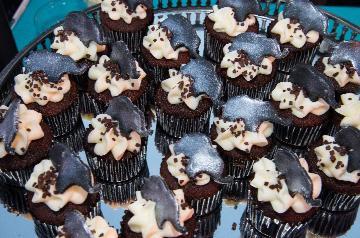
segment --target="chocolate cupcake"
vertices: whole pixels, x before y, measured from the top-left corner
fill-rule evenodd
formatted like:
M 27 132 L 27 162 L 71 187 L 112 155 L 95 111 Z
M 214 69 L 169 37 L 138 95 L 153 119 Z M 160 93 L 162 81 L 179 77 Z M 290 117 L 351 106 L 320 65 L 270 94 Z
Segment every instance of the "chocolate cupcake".
M 57 227 L 64 224 L 66 214 L 71 211 L 76 210 L 80 211 L 85 217 L 93 217 L 100 213 L 99 202 L 100 198 L 97 187 L 93 187 L 93 179 L 89 167 L 81 161 L 79 157 L 72 152 L 69 148 L 62 144 L 57 143 L 51 149 L 49 155 L 49 159 L 45 159 L 35 166 L 34 170 L 24 187 L 28 190 L 27 201 L 29 205 L 29 210 L 34 220 L 36 232 L 39 237 L 55 237 L 57 234 Z
M 250 183 L 250 192 L 248 202 L 247 211 L 250 222 L 253 227 L 260 232 L 270 237 L 305 237 L 309 221 L 313 217 L 317 210 L 321 205 L 321 200 L 317 199 L 321 191 L 321 180 L 319 175 L 308 172 L 308 165 L 304 159 L 298 157 L 293 153 L 287 150 L 278 150 L 274 156 L 274 160 L 270 160 L 264 157 L 253 165 L 254 176 Z
M 287 1 L 283 11 L 279 13 L 278 18 L 269 25 L 268 32 L 269 37 L 277 39 L 280 44 L 281 49 L 287 49 L 290 53 L 278 63 L 278 68 L 281 71 L 288 72 L 298 63 L 311 63 L 320 44 L 323 38 L 323 36 L 327 34 L 328 23 L 328 19 L 321 11 L 321 10 L 313 5 L 310 0 L 300 0 L 296 1 Z
M 233 176 L 235 178 L 245 178 L 251 173 L 253 164 L 259 159 L 263 157 L 271 154 L 273 146 L 273 140 L 271 136 L 274 128 L 272 122 L 286 125 L 288 122 L 279 117 L 270 102 L 264 102 L 256 99 L 252 99 L 247 96 L 238 96 L 232 98 L 222 106 L 220 116 L 214 118 L 214 122 L 211 128 L 211 139 L 216 146 L 217 150 L 224 161 L 226 166 L 226 174 Z
M 161 163 L 160 174 L 171 189 L 176 189 L 183 188 L 186 200 L 195 210 L 196 215 L 201 216 L 210 213 L 220 206 L 222 199 L 222 194 L 223 184 L 227 184 L 232 181 L 232 177 L 223 177 L 224 169 L 224 163 L 218 154 L 216 150 L 212 147 L 210 139 L 206 135 L 198 133 L 186 135 L 176 143 L 170 146 L 171 153 L 166 156 Z
M 213 61 L 219 64 L 224 56 L 223 49 L 225 45 L 231 43 L 235 37 L 245 32 L 250 32 L 259 33 L 259 24 L 254 14 L 262 14 L 260 3 L 256 0 L 220 0 L 218 5 L 214 5 L 212 11 L 207 16 L 204 21 L 205 33 L 205 55 Z
M 111 101 L 109 106 L 105 113 L 99 115 L 91 120 L 91 124 L 86 133 L 84 145 L 89 164 L 95 176 L 99 179 L 109 182 L 120 182 L 128 180 L 137 175 L 141 170 L 146 162 L 146 149 L 148 132 L 143 112 L 142 112 L 126 97 L 122 96 L 118 96 Z
M 136 201 L 128 206 L 129 210 L 124 212 L 125 214 L 121 223 L 121 236 L 129 238 L 137 238 L 154 236 L 155 237 L 161 237 L 165 238 L 170 237 L 187 238 L 194 237 L 194 231 L 196 226 L 196 222 L 194 216 L 194 210 L 185 202 L 184 195 L 184 191 L 181 189 L 171 190 L 161 178 L 157 176 L 152 176 L 144 181 L 145 183 L 141 190 L 136 192 Z
M 4 105 L 0 106 L 0 180 L 5 183 L 10 183 L 19 186 L 24 186 L 26 182 L 29 178 L 35 164 L 46 158 L 52 143 L 53 135 L 49 126 L 43 122 L 42 114 L 33 110 L 29 110 L 24 104 L 20 104 L 20 100 L 16 99 L 8 107 Z
M 281 117 L 291 119 L 292 123 L 286 126 L 275 123 L 275 136 L 282 142 L 293 146 L 297 146 L 301 147 L 306 146 L 317 140 L 323 132 L 327 125 L 329 118 L 329 111 L 330 107 L 338 107 L 335 98 L 335 93 L 333 85 L 319 72 L 312 66 L 303 64 L 299 64 L 294 67 L 289 78 L 289 82 L 279 82 L 271 94 L 272 98 L 272 102 Z
M 53 140 L 56 142 L 62 143 L 66 145 L 71 148 L 74 152 L 79 153 L 79 152 L 84 150 L 83 145 L 83 140 L 85 133 L 85 128 L 83 122 L 80 120 L 75 126 L 73 129 L 73 130 L 62 136 L 57 137 Z
M 221 96 L 221 81 L 217 75 L 214 66 L 209 62 L 201 58 L 197 59 L 192 59 L 188 64 L 181 66 L 180 71 L 172 71 L 172 76 L 168 79 L 163 81 L 156 91 L 155 100 L 155 108 L 159 124 L 164 130 L 168 134 L 175 137 L 181 137 L 184 133 L 199 132 L 206 132 L 213 105 L 217 104 Z
M 121 40 L 125 42 L 128 46 L 131 52 L 135 53 L 139 52 L 143 37 L 145 36 L 147 27 L 152 24 L 154 19 L 154 15 L 152 1 L 148 0 L 103 0 L 101 3 L 100 19 L 103 27 L 105 31 L 108 36 L 113 42 Z
M 236 37 L 231 44 L 227 44 L 224 48 L 225 56 L 222 58 L 219 69 L 219 73 L 223 79 L 225 99 L 226 100 L 232 97 L 245 94 L 253 98 L 264 99 L 268 99 L 270 93 L 274 86 L 275 82 L 274 78 L 275 76 L 277 65 L 277 59 L 286 56 L 287 52 L 281 52 L 280 47 L 275 39 L 269 39 L 265 36 L 253 33 L 243 33 Z
M 154 141 L 155 139 L 155 145 L 157 149 L 162 155 L 167 155 L 169 152 L 170 154 L 169 145 L 173 144 L 179 140 L 180 139 L 169 135 L 163 130 L 159 124 L 157 124 L 156 127 Z
M 87 91 L 91 98 L 89 101 L 93 101 L 95 104 L 95 113 L 98 114 L 104 113 L 110 102 L 113 98 L 120 95 L 128 97 L 136 105 L 143 111 L 145 111 L 147 94 L 147 89 L 149 82 L 147 75 L 133 56 L 126 45 L 123 41 L 118 41 L 112 44 L 112 49 L 110 57 L 106 55 L 101 56 L 98 62 L 90 68 L 88 73 L 89 79 Z
M 27 191 L 22 187 L 12 186 L 14 185 L 8 184 L 4 184 L 0 183 L 0 202 L 6 209 L 9 213 L 12 213 L 16 215 L 22 215 L 26 216 L 28 213 L 28 205 L 26 201 L 26 197 Z
M 240 202 L 244 201 L 245 202 L 248 196 L 249 187 L 249 183 L 248 179 L 234 179 L 233 182 L 228 184 L 224 186 L 223 197 L 225 199 L 235 202 Z

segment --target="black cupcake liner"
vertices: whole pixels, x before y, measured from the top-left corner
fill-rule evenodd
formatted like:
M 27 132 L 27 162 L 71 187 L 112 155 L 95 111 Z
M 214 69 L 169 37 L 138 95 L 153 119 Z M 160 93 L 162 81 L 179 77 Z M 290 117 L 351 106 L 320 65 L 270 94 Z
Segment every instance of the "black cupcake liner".
M 270 238 L 270 237 L 263 234 L 254 228 L 251 223 L 245 210 L 240 220 L 240 237 L 243 238 Z
M 176 143 L 176 142 L 180 139 L 169 135 L 163 130 L 159 124 L 156 125 L 155 136 L 155 143 L 156 147 L 159 151 L 161 153 L 166 156 L 169 152 L 170 153 L 169 145 Z
M 295 153 L 298 157 L 303 158 L 307 158 L 308 152 L 308 147 L 297 147 L 293 146 L 283 143 L 280 141 L 276 140 L 275 143 L 274 147 L 269 159 L 272 158 L 279 149 L 286 149 L 291 151 Z
M 70 79 L 74 81 L 76 84 L 79 92 L 82 92 L 86 90 L 87 88 L 89 78 L 88 77 L 88 69 L 86 72 L 80 75 L 70 75 Z M 97 62 L 92 62 L 95 63 Z
M 216 210 L 221 205 L 222 201 L 223 189 L 221 188 L 220 190 L 210 197 L 199 199 L 194 199 L 190 200 L 190 204 L 193 209 L 194 209 L 196 217 L 197 216 L 203 216 L 212 212 Z
M 214 233 L 220 224 L 221 216 L 221 204 L 220 207 L 211 213 L 207 215 L 200 217 L 197 218 L 197 223 L 195 231 L 195 237 L 212 237 Z
M 61 143 L 65 144 L 69 147 L 76 153 L 77 153 L 83 150 L 83 138 L 85 134 L 86 131 L 84 126 L 82 122 L 80 121 L 79 121 L 73 130 L 66 134 L 62 136 L 58 137 L 57 136 L 54 140 Z
M 90 93 L 80 91 L 79 93 L 80 109 L 80 113 L 87 114 L 95 114 L 96 112 L 95 108 L 95 104 L 94 99 L 88 94 Z
M 294 55 L 292 59 L 280 60 L 279 61 L 278 66 L 278 70 L 282 71 L 283 72 L 290 72 L 291 70 L 296 64 L 300 63 L 311 64 L 319 47 L 317 45 L 316 47 L 305 50 L 297 51 Z
M 223 48 L 225 47 L 226 43 L 224 43 L 220 41 L 214 37 L 208 32 L 207 31 L 205 27 L 204 32 L 205 30 L 204 49 L 204 53 L 206 57 L 213 61 L 220 64 L 224 56 Z
M 224 186 L 223 198 L 237 201 L 246 200 L 248 196 L 249 186 L 249 181 L 246 179 L 234 179 L 233 182 L 225 185 Z
M 236 179 L 241 179 L 246 178 L 249 176 L 252 171 L 253 165 L 257 160 L 248 159 L 234 162 L 232 158 L 226 158 L 224 164 L 225 162 L 225 168 L 226 174 L 231 176 Z
M 0 183 L 10 184 L 13 185 L 17 186 L 24 187 L 26 183 L 29 179 L 33 170 L 34 166 L 30 166 L 30 167 L 19 170 L 11 170 L 13 171 L 4 170 L 0 169 Z
M 28 204 L 26 201 L 26 197 L 27 191 L 23 188 L 4 184 L 0 184 L 0 202 L 6 207 L 9 212 L 17 214 L 25 214 L 29 212 Z
M 335 212 L 350 211 L 358 208 L 360 203 L 360 194 L 356 195 L 349 195 L 341 193 L 338 193 L 325 188 L 323 188 L 322 192 L 320 196 L 320 197 L 322 201 L 322 206 L 321 208 L 325 210 Z
M 142 45 L 142 41 L 144 37 L 147 33 L 147 27 L 144 29 L 134 32 L 122 32 L 111 30 L 104 26 L 104 30 L 106 35 L 110 40 L 112 42 L 120 41 L 124 41 L 132 53 L 139 53 Z

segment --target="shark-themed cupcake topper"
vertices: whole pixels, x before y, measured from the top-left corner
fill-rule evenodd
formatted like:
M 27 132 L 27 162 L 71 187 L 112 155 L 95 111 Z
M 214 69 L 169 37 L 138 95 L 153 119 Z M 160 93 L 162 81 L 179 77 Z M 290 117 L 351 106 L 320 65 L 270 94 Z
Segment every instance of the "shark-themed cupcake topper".
M 88 238 L 92 238 L 93 237 L 91 232 L 87 226 L 85 222 L 86 222 L 85 217 L 78 211 L 76 209 L 65 214 L 65 219 L 63 227 L 63 231 L 64 231 L 66 237 Z
M 294 153 L 286 149 L 279 149 L 275 152 L 273 160 L 275 164 L 278 171 L 285 177 L 285 181 L 290 192 L 299 194 L 303 196 L 307 203 L 314 207 L 318 207 L 321 206 L 321 200 L 317 199 L 313 199 L 312 195 L 313 193 L 313 188 L 312 181 L 306 170 L 301 166 L 298 156 Z
M 129 49 L 126 44 L 122 41 L 117 41 L 112 44 L 112 51 L 110 56 L 111 60 L 117 63 L 120 69 L 120 75 L 124 78 L 130 78 L 135 79 L 139 78 L 140 74 L 137 70 L 136 64 L 136 60 L 129 50 Z
M 15 99 L 10 105 L 8 109 L 3 117 L 0 122 L 0 138 L 4 144 L 6 152 L 12 155 L 15 153 L 14 147 L 13 149 L 11 145 L 16 135 L 18 129 L 19 117 L 18 118 L 20 101 L 19 99 Z
M 105 113 L 111 116 L 113 120 L 118 121 L 119 125 L 118 125 L 121 132 L 129 135 L 132 131 L 136 131 L 140 136 L 145 137 L 149 135 L 149 131 L 146 127 L 146 122 L 144 114 L 141 110 L 132 103 L 128 97 L 123 96 L 114 97 L 110 102 L 109 106 Z
M 144 184 L 141 190 L 141 194 L 144 199 L 152 201 L 156 203 L 155 207 L 155 211 L 156 221 L 159 228 L 163 229 L 164 222 L 169 221 L 173 225 L 175 229 L 182 233 L 186 233 L 186 228 L 180 224 L 180 205 L 178 204 L 174 193 L 171 191 L 163 180 L 163 179 L 158 176 L 153 176 L 144 179 Z
M 231 51 L 235 51 L 242 50 L 246 53 L 250 60 L 254 62 L 256 65 L 260 65 L 265 56 L 272 56 L 278 59 L 283 58 L 289 53 L 287 49 L 282 52 L 280 46 L 276 40 L 268 38 L 266 36 L 258 34 L 251 32 L 246 32 L 241 34 L 234 39 L 229 49 Z
M 59 81 L 64 74 L 80 75 L 85 73 L 88 68 L 87 64 L 78 65 L 71 57 L 62 55 L 54 52 L 50 52 L 46 50 L 41 50 L 39 51 L 35 51 L 30 54 L 24 61 L 24 66 L 27 73 L 38 71 L 43 71 L 46 75 L 51 83 L 55 83 Z
M 348 162 L 347 171 L 351 173 L 355 170 L 360 170 L 360 131 L 357 129 L 353 127 L 348 127 L 341 129 L 335 136 L 335 140 L 338 144 L 347 148 L 349 148 L 348 149 L 347 153 L 349 157 Z
M 136 10 L 137 6 L 141 4 L 145 6 L 149 9 L 152 9 L 153 7 L 152 0 L 123 0 L 123 1 L 129 8 L 129 10 L 134 11 Z
M 234 121 L 238 119 L 243 119 L 245 124 L 245 130 L 256 132 L 262 122 L 268 121 L 271 122 L 284 125 L 289 125 L 291 121 L 287 119 L 281 118 L 277 113 L 270 102 L 262 101 L 257 99 L 253 99 L 245 95 L 244 95 L 231 98 L 223 105 L 222 110 L 222 115 L 224 119 L 230 121 Z
M 352 41 L 349 41 L 345 42 L 341 42 L 333 47 L 332 52 L 330 58 L 330 63 L 333 64 L 339 64 L 343 63 L 350 62 L 356 71 L 360 74 L 360 42 Z
M 167 28 L 171 33 L 170 42 L 173 48 L 176 49 L 181 47 L 185 47 L 189 50 L 190 54 L 194 57 L 198 57 L 198 50 L 200 43 L 200 39 L 190 21 L 186 18 L 180 15 L 169 15 L 167 19 L 159 23 L 161 27 Z
M 56 192 L 62 193 L 68 188 L 73 185 L 77 185 L 81 187 L 86 191 L 90 193 L 94 193 L 98 192 L 99 188 L 97 186 L 93 186 L 92 179 L 92 175 L 89 167 L 85 163 L 81 161 L 80 157 L 77 155 L 65 145 L 60 143 L 55 143 L 49 152 L 49 156 L 54 166 L 58 172 L 58 175 L 56 185 Z
M 177 155 L 183 153 L 188 159 L 188 163 L 185 170 L 186 173 L 189 177 L 194 179 L 197 175 L 201 173 L 205 173 L 212 177 L 216 182 L 225 184 L 232 181 L 232 177 L 223 177 L 224 163 L 215 148 L 212 146 L 211 141 L 205 134 L 199 133 L 191 133 L 193 134 L 188 134 L 181 138 L 178 142 L 174 144 L 174 151 Z
M 235 14 L 235 19 L 240 22 L 244 21 L 249 14 L 256 14 L 261 15 L 264 13 L 261 9 L 259 2 L 256 0 L 219 0 L 219 4 L 218 4 L 220 8 L 229 7 L 230 7 L 234 10 Z

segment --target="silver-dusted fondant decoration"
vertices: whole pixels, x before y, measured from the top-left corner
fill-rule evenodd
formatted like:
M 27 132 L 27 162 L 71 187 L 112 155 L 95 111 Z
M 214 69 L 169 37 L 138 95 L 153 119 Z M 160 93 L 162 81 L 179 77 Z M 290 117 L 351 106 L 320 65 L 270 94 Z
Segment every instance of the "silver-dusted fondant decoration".
M 144 199 L 152 201 L 156 203 L 155 208 L 155 212 L 157 224 L 159 228 L 163 228 L 164 222 L 169 221 L 174 226 L 176 230 L 182 233 L 186 233 L 186 228 L 180 224 L 180 206 L 177 202 L 175 195 L 168 187 L 161 177 L 157 176 L 151 176 L 148 178 L 144 178 L 144 185 L 142 186 L 141 193 Z
M 85 223 L 86 222 L 85 217 L 78 211 L 76 209 L 65 214 L 65 219 L 63 229 L 64 232 L 66 237 L 83 238 L 91 238 L 93 237 L 91 232 L 88 227 Z
M 78 65 L 71 57 L 62 55 L 54 52 L 50 52 L 46 50 L 42 50 L 38 51 L 33 51 L 24 61 L 24 66 L 27 73 L 38 71 L 43 71 L 47 76 L 49 81 L 55 83 L 59 81 L 64 74 L 80 75 L 85 73 L 88 68 L 87 64 Z
M 192 89 L 193 89 L 195 94 L 198 95 L 204 93 L 212 99 L 216 103 L 218 102 L 221 95 L 222 84 L 220 79 L 215 70 L 215 67 L 208 61 L 202 58 L 195 59 L 191 59 L 190 62 L 185 65 L 181 66 L 180 71 L 181 74 L 189 76 L 193 81 Z
M 313 188 L 312 181 L 310 177 L 306 171 L 301 165 L 298 156 L 293 152 L 289 150 L 280 148 L 276 151 L 274 155 L 273 160 L 275 164 L 277 169 L 281 175 L 285 177 L 285 181 L 289 190 L 294 193 L 297 193 L 303 196 L 307 203 L 314 207 L 318 207 L 321 206 L 321 200 L 317 199 L 313 199 L 312 195 L 313 193 Z
M 129 135 L 132 131 L 136 131 L 140 136 L 144 137 L 149 135 L 149 131 L 146 127 L 146 122 L 144 114 L 139 108 L 132 103 L 128 97 L 123 96 L 114 97 L 110 102 L 109 106 L 105 113 L 111 116 L 113 120 L 118 121 L 119 125 L 118 125 L 121 132 Z
M 137 6 L 141 4 L 145 6 L 149 9 L 153 8 L 153 5 L 152 0 L 123 0 L 126 5 L 128 6 L 131 11 L 135 11 Z
M 230 121 L 234 121 L 240 119 L 244 120 L 245 125 L 245 129 L 249 131 L 257 131 L 262 122 L 268 121 L 271 122 L 284 125 L 289 125 L 291 121 L 288 119 L 281 118 L 270 102 L 251 98 L 246 95 L 242 95 L 231 98 L 223 105 L 222 116 L 224 120 Z
M 174 144 L 174 150 L 175 154 L 179 154 L 183 153 L 188 159 L 188 162 L 185 171 L 189 177 L 194 179 L 197 175 L 201 173 L 205 173 L 212 177 L 216 182 L 221 183 L 228 183 L 232 181 L 232 177 L 223 177 L 224 163 L 215 148 L 212 146 L 211 141 L 205 134 L 199 133 L 191 133 L 193 134 L 188 134 L 181 138 L 178 142 Z
M 171 33 L 170 42 L 173 48 L 176 49 L 181 47 L 185 47 L 189 50 L 190 54 L 194 57 L 198 57 L 198 50 L 200 43 L 200 39 L 196 32 L 196 31 L 190 21 L 186 18 L 180 15 L 169 15 L 167 19 L 160 23 L 160 27 L 166 27 Z
M 244 21 L 249 14 L 262 14 L 261 8 L 259 2 L 256 0 L 219 0 L 219 4 L 218 4 L 220 8 L 229 7 L 231 7 L 234 11 L 236 20 L 240 22 Z
M 348 156 L 349 156 L 348 161 L 347 171 L 351 173 L 355 170 L 359 170 L 360 168 L 360 132 L 357 128 L 351 127 L 347 127 L 342 129 L 335 135 L 335 140 L 338 144 L 347 148 L 347 152 Z
M 333 51 L 330 57 L 330 63 L 335 64 L 339 64 L 349 62 L 353 63 L 352 64 L 352 65 L 359 74 L 360 72 L 360 42 L 352 41 L 348 41 L 350 42 L 341 42 L 333 48 Z
M 111 60 L 117 63 L 120 69 L 120 75 L 124 78 L 129 78 L 135 79 L 139 78 L 140 74 L 137 70 L 136 64 L 136 60 L 129 50 L 128 46 L 122 41 L 117 41 L 112 44 L 112 51 L 110 56 Z
M 12 142 L 14 139 L 16 135 L 18 128 L 19 119 L 18 117 L 20 101 L 19 99 L 15 99 L 10 105 L 2 119 L 1 117 L 0 128 L 0 138 L 2 142 L 4 142 L 6 152 L 13 155 L 15 152 L 14 148 L 12 148 Z

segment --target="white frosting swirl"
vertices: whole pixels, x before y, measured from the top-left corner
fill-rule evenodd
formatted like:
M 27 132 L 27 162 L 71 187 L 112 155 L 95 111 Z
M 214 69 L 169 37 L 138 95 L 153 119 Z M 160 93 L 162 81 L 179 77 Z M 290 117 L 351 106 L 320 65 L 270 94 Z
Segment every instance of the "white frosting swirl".
M 80 204 L 84 203 L 87 198 L 88 194 L 82 187 L 75 185 L 68 188 L 64 193 L 60 193 L 56 192 L 56 178 L 58 174 L 55 170 L 55 168 L 51 160 L 43 160 L 35 166 L 30 178 L 25 185 L 25 188 L 29 191 L 34 193 L 32 200 L 33 203 L 45 203 L 51 210 L 56 212 L 63 208 L 67 203 Z M 40 188 L 42 184 L 40 182 L 39 177 L 41 177 L 43 181 L 45 173 L 50 173 L 55 172 L 55 181 L 45 181 L 49 187 L 45 192 Z
M 271 94 L 273 100 L 280 102 L 279 109 L 291 109 L 293 115 L 299 118 L 304 118 L 310 113 L 318 116 L 322 115 L 328 111 L 330 107 L 325 101 L 321 98 L 314 102 L 309 98 L 305 97 L 304 93 L 301 89 L 297 96 L 293 91 L 294 87 L 291 82 L 279 82 Z
M 360 96 L 356 94 L 351 93 L 341 94 L 341 100 L 342 104 L 339 108 L 335 109 L 336 112 L 340 114 L 345 117 L 341 120 L 340 126 L 342 127 L 346 127 L 351 126 L 356 128 L 360 131 Z
M 330 63 L 329 57 L 324 57 L 322 61 L 325 67 L 324 72 L 324 74 L 336 80 L 336 81 L 340 87 L 344 87 L 345 85 L 349 83 L 353 83 L 357 85 L 360 85 L 360 79 L 358 74 L 354 69 L 354 73 L 352 74 L 348 71 L 346 67 L 339 64 L 334 65 Z
M 280 174 L 277 170 L 274 162 L 264 157 L 258 161 L 254 164 L 253 169 L 255 173 L 254 179 L 250 183 L 251 186 L 257 189 L 257 200 L 263 202 L 270 202 L 272 207 L 276 213 L 282 213 L 286 212 L 290 207 L 297 213 L 305 213 L 309 211 L 312 207 L 308 204 L 306 202 L 302 195 L 297 193 L 293 198 L 290 194 L 284 178 L 279 177 Z M 307 172 L 312 181 L 313 189 L 312 198 L 317 198 L 320 194 L 322 185 L 320 176 L 316 174 L 308 172 L 308 165 L 305 160 L 301 158 L 300 162 L 302 166 Z
M 134 153 L 138 153 L 140 150 L 141 142 L 141 138 L 139 134 L 135 131 L 131 132 L 128 138 L 122 135 L 118 126 L 117 122 L 112 120 L 111 116 L 105 114 L 101 114 L 91 120 L 91 122 L 93 129 L 89 134 L 87 140 L 91 144 L 95 144 L 94 153 L 99 156 L 103 156 L 111 152 L 115 160 L 121 160 L 125 152 L 128 151 Z
M 229 7 L 225 7 L 219 9 L 217 5 L 215 5 L 211 8 L 213 8 L 213 12 L 211 12 L 208 16 L 210 20 L 214 22 L 214 24 L 213 29 L 217 32 L 222 32 L 232 37 L 234 37 L 238 35 L 247 31 L 249 26 L 251 26 L 255 24 L 256 23 L 256 19 L 254 15 L 250 14 L 244 21 L 240 22 L 238 22 L 235 18 L 235 14 L 233 9 Z
M 128 7 L 123 1 L 115 0 L 103 0 L 101 3 L 101 11 L 102 11 L 108 14 L 109 18 L 116 21 L 122 19 L 125 23 L 130 24 L 134 18 L 145 19 L 147 15 L 146 11 L 147 9 L 145 5 L 141 4 L 137 5 L 135 11 L 130 11 Z
M 159 25 L 150 25 L 148 29 L 147 35 L 143 38 L 143 46 L 148 50 L 149 50 L 153 57 L 157 59 L 161 59 L 163 58 L 168 59 L 177 60 L 180 52 L 185 52 L 189 50 L 185 47 L 180 47 L 176 49 L 173 49 L 171 45 L 169 35 L 171 34 L 168 30 L 164 28 Z

